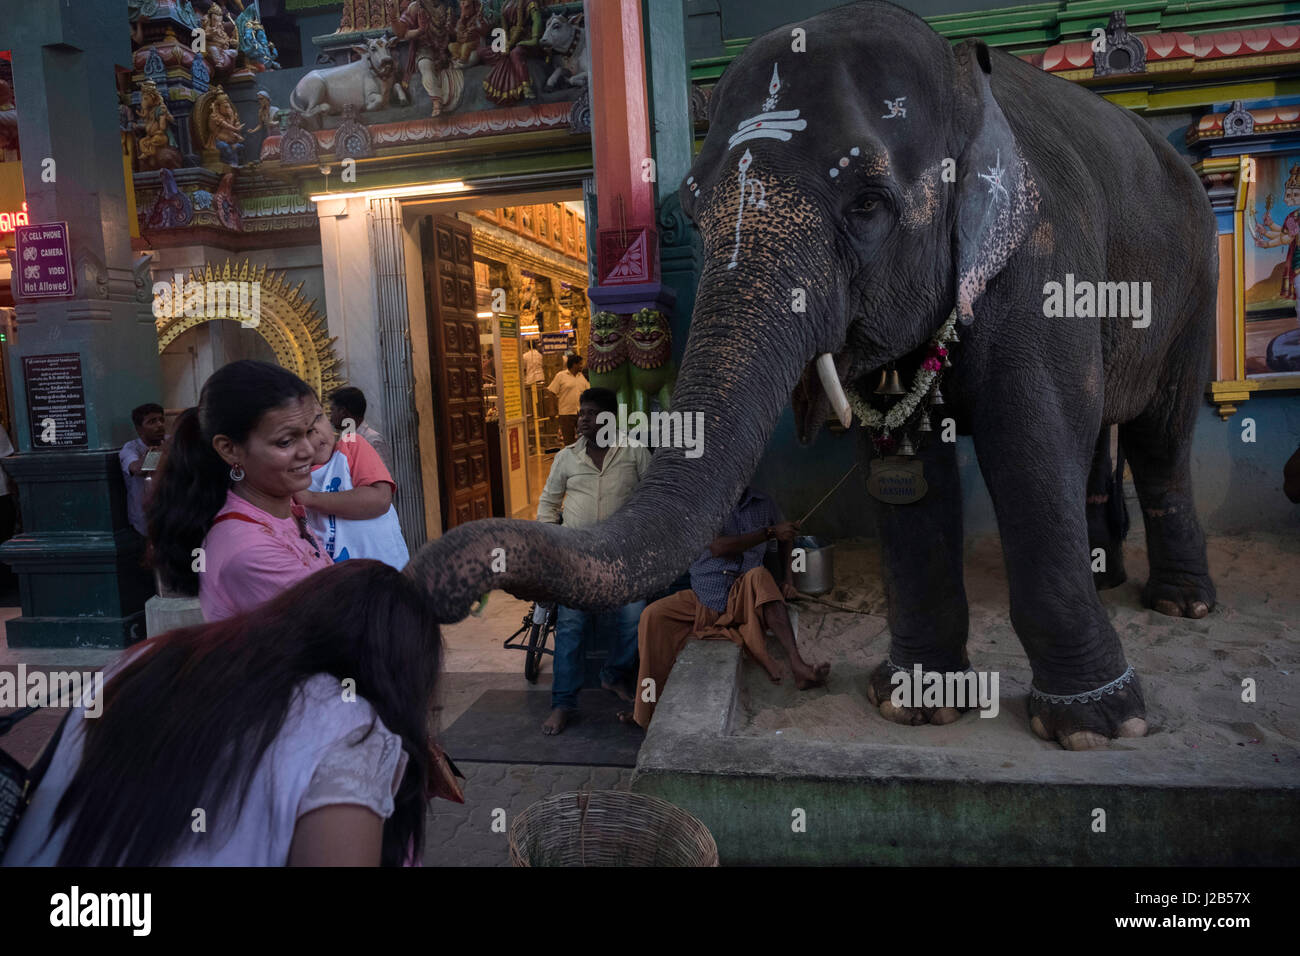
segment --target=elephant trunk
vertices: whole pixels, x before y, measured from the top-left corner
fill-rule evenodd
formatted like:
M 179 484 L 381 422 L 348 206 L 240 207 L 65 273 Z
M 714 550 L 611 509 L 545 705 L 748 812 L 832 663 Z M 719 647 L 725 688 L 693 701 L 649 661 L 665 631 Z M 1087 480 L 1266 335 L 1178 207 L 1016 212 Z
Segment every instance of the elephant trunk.
M 750 480 L 777 419 L 803 369 L 818 349 L 808 316 L 786 311 L 793 282 L 772 269 L 739 272 L 712 261 L 704 272 L 687 348 L 673 395 L 672 409 L 703 428 L 702 452 L 693 458 L 673 446 L 656 450 L 649 471 L 624 506 L 597 527 L 580 530 L 528 521 L 488 519 L 459 526 L 417 551 L 405 571 L 425 587 L 441 621 L 450 622 L 463 618 L 474 601 L 491 589 L 502 589 L 524 599 L 557 601 L 567 606 L 590 610 L 613 607 L 647 596 L 674 581 L 715 535 Z M 802 287 L 817 288 L 810 279 Z

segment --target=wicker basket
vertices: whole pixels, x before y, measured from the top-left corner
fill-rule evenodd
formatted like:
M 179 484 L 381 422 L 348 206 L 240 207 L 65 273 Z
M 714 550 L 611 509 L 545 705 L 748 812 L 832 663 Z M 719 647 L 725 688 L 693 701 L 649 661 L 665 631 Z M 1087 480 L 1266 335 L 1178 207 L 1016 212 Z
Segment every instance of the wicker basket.
M 709 831 L 696 817 L 662 799 L 626 791 L 590 791 L 559 794 L 528 806 L 513 822 L 509 831 L 509 849 L 513 866 L 673 866 L 718 867 L 717 847 Z

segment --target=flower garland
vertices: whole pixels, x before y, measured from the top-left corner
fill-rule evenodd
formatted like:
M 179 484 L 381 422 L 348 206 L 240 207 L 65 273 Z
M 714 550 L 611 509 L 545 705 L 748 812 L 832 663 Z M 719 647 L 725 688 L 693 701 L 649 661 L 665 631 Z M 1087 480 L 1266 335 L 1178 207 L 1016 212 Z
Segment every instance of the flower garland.
M 931 341 L 927 357 L 923 361 L 917 371 L 910 391 L 885 413 L 880 412 L 871 406 L 851 387 L 846 386 L 845 392 L 853 411 L 869 430 L 882 433 L 873 440 L 880 446 L 893 446 L 893 440 L 888 433 L 906 423 L 915 412 L 924 396 L 929 393 L 940 377 L 944 359 L 949 355 L 946 343 L 957 341 L 956 324 L 956 313 L 955 309 Z

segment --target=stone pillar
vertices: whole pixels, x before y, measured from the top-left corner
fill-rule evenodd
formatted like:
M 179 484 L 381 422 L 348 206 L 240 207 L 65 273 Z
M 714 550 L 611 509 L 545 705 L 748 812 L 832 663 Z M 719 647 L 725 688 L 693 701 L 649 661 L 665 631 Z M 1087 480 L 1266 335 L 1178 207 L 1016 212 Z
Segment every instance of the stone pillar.
M 123 481 L 115 451 L 134 434 L 129 410 L 142 403 L 162 399 L 147 257 L 135 262 L 131 248 L 113 70 L 131 64 L 130 27 L 118 0 L 26 0 L 9 6 L 8 21 L 27 199 L 32 224 L 66 221 L 75 271 L 75 295 L 57 299 L 17 299 L 18 332 L 9 354 L 17 454 L 4 464 L 18 485 L 25 532 L 0 547 L 0 555 L 19 575 L 23 615 L 5 625 L 10 646 L 122 646 L 143 635 L 144 604 L 152 589 L 152 576 L 141 567 L 143 541 L 127 524 Z M 45 442 L 39 423 L 34 431 L 24 374 L 25 358 L 49 355 L 75 355 L 82 374 L 86 424 L 85 442 L 62 446 Z

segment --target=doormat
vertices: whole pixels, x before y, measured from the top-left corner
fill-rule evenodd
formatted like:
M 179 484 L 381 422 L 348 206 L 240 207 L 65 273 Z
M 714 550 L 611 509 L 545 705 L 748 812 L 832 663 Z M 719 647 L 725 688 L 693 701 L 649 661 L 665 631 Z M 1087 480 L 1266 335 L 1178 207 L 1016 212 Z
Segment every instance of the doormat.
M 579 692 L 578 707 L 561 735 L 545 736 L 540 729 L 550 711 L 550 693 L 534 691 L 487 690 L 442 734 L 440 744 L 454 762 L 478 762 L 633 767 L 644 735 L 639 729 L 618 722 L 617 711 L 630 709 L 632 705 L 601 689 L 590 689 Z

